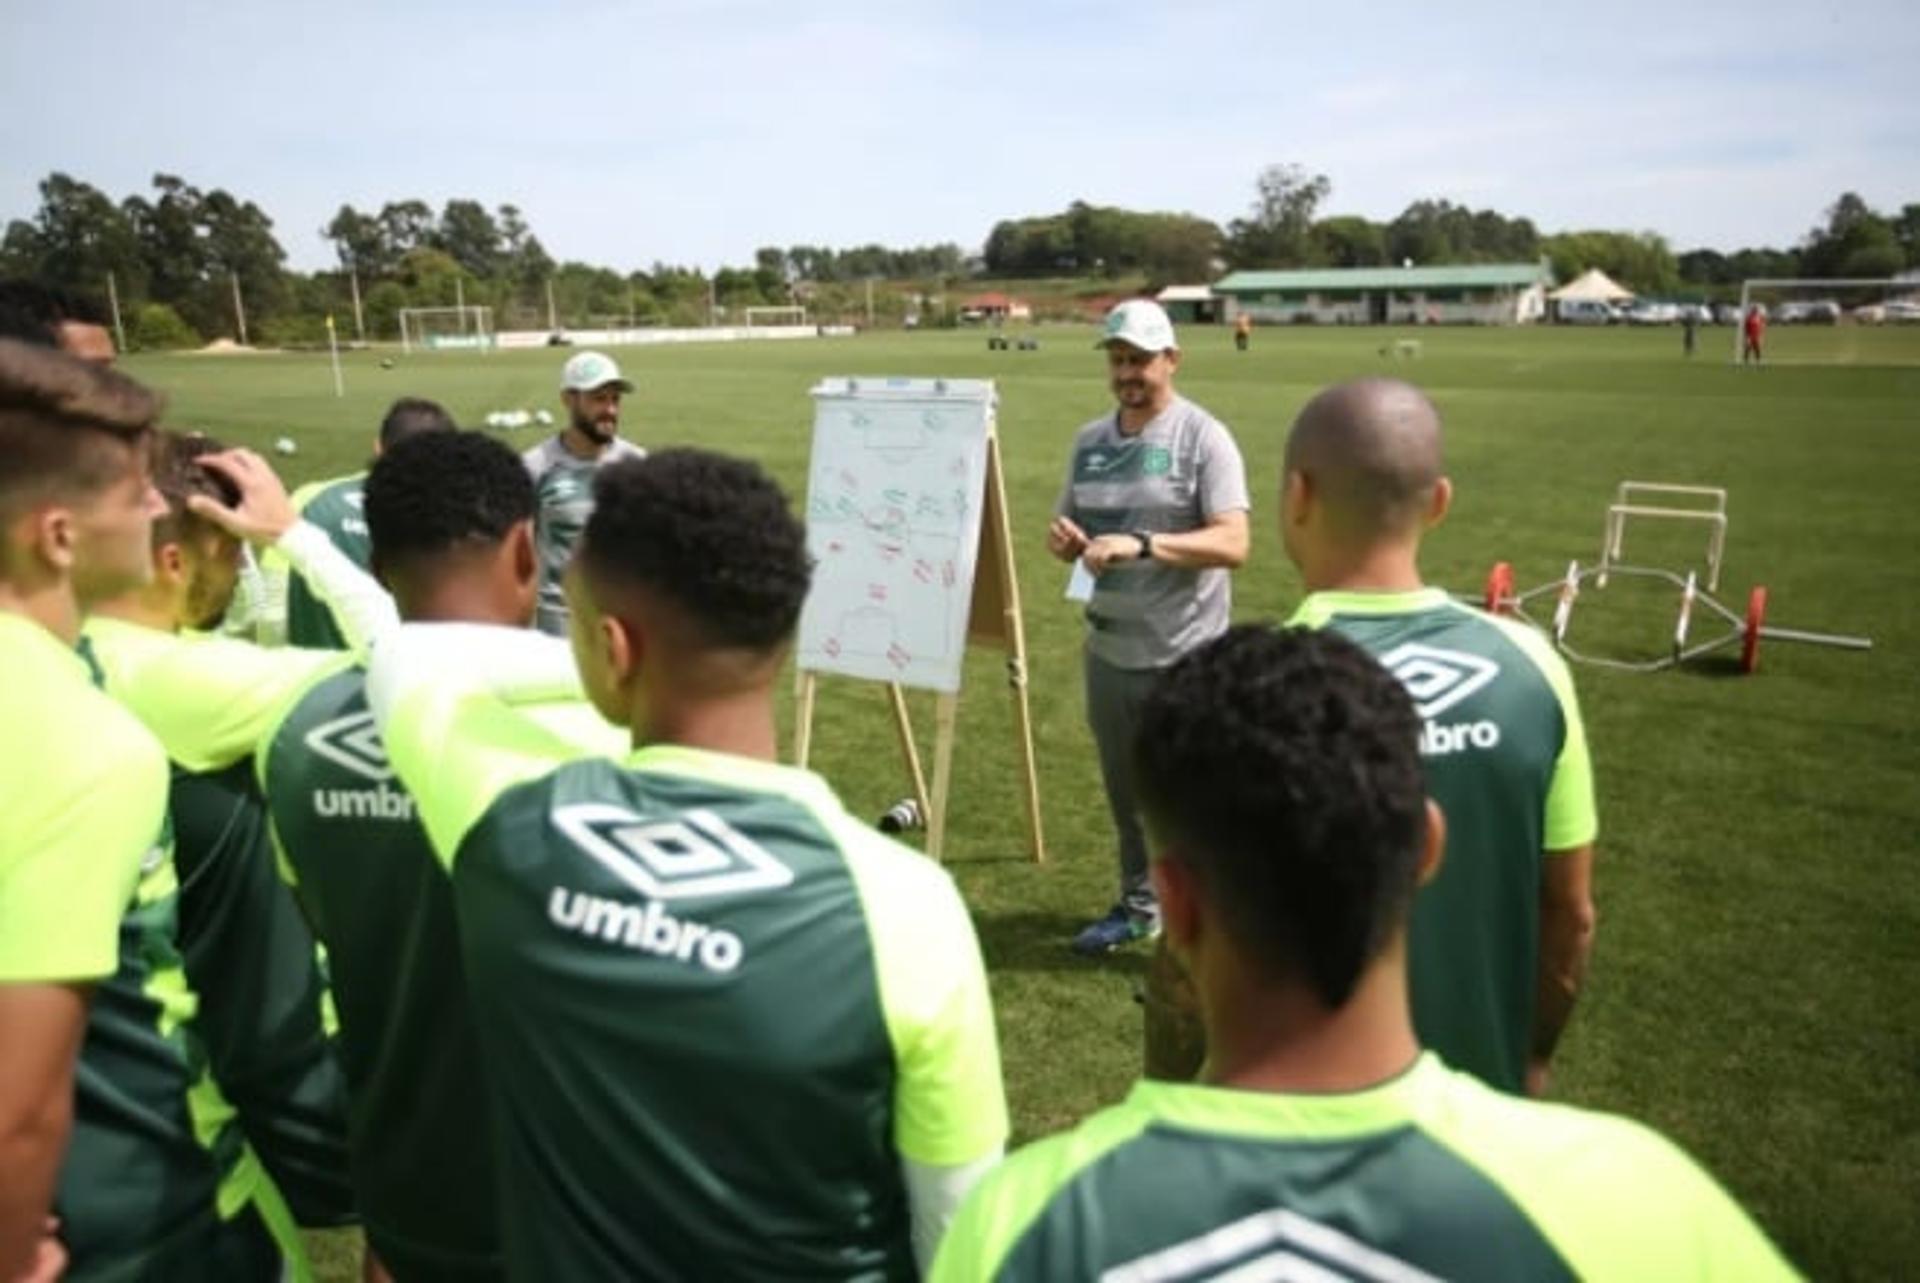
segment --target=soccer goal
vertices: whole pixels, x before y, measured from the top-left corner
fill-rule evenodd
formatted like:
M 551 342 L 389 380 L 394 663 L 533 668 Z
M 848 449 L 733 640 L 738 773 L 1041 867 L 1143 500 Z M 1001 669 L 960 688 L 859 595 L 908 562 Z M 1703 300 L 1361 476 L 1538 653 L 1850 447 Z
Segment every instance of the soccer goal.
M 453 307 L 405 308 L 398 313 L 404 352 L 466 349 L 489 350 L 494 346 L 494 331 L 491 307 L 473 305 Z
M 1732 325 L 1731 357 L 1738 364 L 1745 353 L 1745 320 L 1756 307 L 1767 321 L 1761 355 L 1766 363 L 1811 364 L 1846 364 L 1895 357 L 1897 348 L 1914 348 L 1912 359 L 1920 359 L 1920 279 L 1887 278 L 1757 278 L 1743 281 L 1737 311 L 1722 306 L 1716 319 Z M 1914 326 L 1902 334 L 1869 334 L 1872 329 L 1885 326 Z
M 750 306 L 743 309 L 744 325 L 749 328 L 772 326 L 804 326 L 809 324 L 807 308 L 799 305 L 784 306 Z

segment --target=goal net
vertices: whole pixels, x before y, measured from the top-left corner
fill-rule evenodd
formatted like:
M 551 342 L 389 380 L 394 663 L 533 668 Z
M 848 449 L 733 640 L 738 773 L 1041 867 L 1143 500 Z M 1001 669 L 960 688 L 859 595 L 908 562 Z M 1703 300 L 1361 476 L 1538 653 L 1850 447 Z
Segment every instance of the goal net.
M 404 351 L 410 353 L 416 350 L 490 350 L 494 344 L 492 309 L 484 306 L 461 306 L 457 307 L 402 308 L 398 314 Z
M 1770 364 L 1920 364 L 1920 278 L 1749 279 L 1742 283 L 1738 304 L 1718 304 L 1714 320 L 1731 326 L 1730 353 L 1734 363 L 1757 360 Z M 1758 355 L 1748 351 L 1746 319 L 1756 308 L 1765 322 Z
M 743 308 L 743 322 L 746 327 L 781 326 L 803 326 L 809 324 L 807 308 L 799 305 L 786 306 L 752 306 Z

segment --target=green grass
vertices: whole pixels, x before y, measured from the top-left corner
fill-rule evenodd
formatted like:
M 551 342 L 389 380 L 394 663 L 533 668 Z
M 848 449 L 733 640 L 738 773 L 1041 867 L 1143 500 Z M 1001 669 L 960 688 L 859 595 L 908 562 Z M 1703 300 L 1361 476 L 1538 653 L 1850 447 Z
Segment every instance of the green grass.
M 1424 384 L 1445 412 L 1457 508 L 1426 549 L 1430 580 L 1476 592 L 1495 559 L 1512 561 L 1525 588 L 1596 556 L 1604 506 L 1621 478 L 1725 485 L 1732 518 L 1721 597 L 1737 607 L 1754 581 L 1771 586 L 1773 623 L 1874 636 L 1870 655 L 1771 645 L 1755 678 L 1734 678 L 1724 662 L 1648 676 L 1578 668 L 1600 789 L 1599 935 L 1589 985 L 1560 1056 L 1556 1090 L 1567 1101 L 1634 1114 L 1668 1132 L 1711 1167 L 1805 1270 L 1822 1278 L 1898 1276 L 1920 1250 L 1920 731 L 1920 519 L 1920 330 L 1774 330 L 1775 356 L 1839 361 L 1741 371 L 1726 365 L 1727 329 L 1703 331 L 1703 356 L 1683 362 L 1674 331 L 1423 330 L 1421 359 L 1394 364 L 1378 354 L 1388 331 L 1260 330 L 1251 353 L 1237 357 L 1225 332 L 1194 329 L 1179 386 L 1234 427 L 1246 456 L 1256 505 L 1254 556 L 1234 588 L 1240 618 L 1282 618 L 1302 593 L 1274 530 L 1278 459 L 1287 423 L 1312 391 L 1339 378 L 1391 368 Z M 1112 896 L 1110 834 L 1080 702 L 1077 619 L 1040 539 L 1074 428 L 1109 405 L 1089 330 L 1043 330 L 1043 352 L 988 354 L 978 333 L 624 350 L 618 357 L 640 384 L 625 429 L 645 444 L 690 443 L 756 456 L 801 497 L 810 432 L 809 385 L 827 373 L 986 376 L 1000 380 L 1002 434 L 1023 591 L 1050 863 L 1026 862 L 1011 718 L 997 655 L 976 653 L 967 666 L 949 860 L 974 909 L 992 972 L 1018 1138 L 1055 1131 L 1119 1096 L 1139 1067 L 1139 1010 L 1129 998 L 1140 957 L 1086 964 L 1066 952 L 1066 937 Z M 556 406 L 557 352 L 408 357 L 386 372 L 367 354 L 347 357 L 348 398 L 334 399 L 325 357 L 142 357 L 126 366 L 173 394 L 172 422 L 258 445 L 287 434 L 302 446 L 287 470 L 297 480 L 358 466 L 384 404 L 401 393 L 435 396 L 470 423 L 492 408 Z M 873 686 L 828 680 L 818 709 L 814 761 L 859 814 L 876 814 L 905 790 L 883 697 Z M 1672 625 L 1672 594 L 1627 584 L 1581 599 L 1581 639 L 1654 653 Z M 1680 565 L 1705 544 L 1692 532 L 1648 530 L 1628 553 Z M 914 700 L 924 743 L 931 739 L 931 702 Z

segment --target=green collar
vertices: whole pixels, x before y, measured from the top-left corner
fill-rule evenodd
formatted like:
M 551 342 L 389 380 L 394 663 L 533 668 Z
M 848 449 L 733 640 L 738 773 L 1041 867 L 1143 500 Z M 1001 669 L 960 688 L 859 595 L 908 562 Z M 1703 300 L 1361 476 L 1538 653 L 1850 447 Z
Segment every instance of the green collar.
M 1328 1094 L 1276 1093 L 1146 1080 L 1135 1083 L 1128 1103 L 1166 1123 L 1203 1132 L 1280 1140 L 1323 1140 L 1372 1133 L 1402 1126 L 1421 1113 L 1423 1104 L 1444 1089 L 1450 1072 L 1432 1052 L 1424 1052 L 1403 1072 L 1377 1085 L 1356 1092 Z
M 1436 608 L 1452 600 L 1443 588 L 1425 587 L 1420 589 L 1398 592 L 1324 591 L 1311 594 L 1298 606 L 1288 623 L 1319 626 L 1335 615 L 1359 615 L 1386 616 L 1408 614 Z

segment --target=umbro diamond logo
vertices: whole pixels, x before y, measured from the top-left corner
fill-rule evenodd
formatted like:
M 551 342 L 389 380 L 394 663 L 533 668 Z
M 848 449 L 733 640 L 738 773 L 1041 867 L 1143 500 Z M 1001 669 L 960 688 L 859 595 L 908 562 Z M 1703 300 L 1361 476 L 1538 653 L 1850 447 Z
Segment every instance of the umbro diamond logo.
M 1100 1276 L 1101 1283 L 1198 1283 L 1202 1280 L 1246 1279 L 1311 1280 L 1321 1283 L 1440 1283 L 1435 1275 L 1326 1223 L 1280 1207 L 1247 1216 L 1201 1235 L 1106 1269 Z
M 1481 690 L 1499 674 L 1498 665 L 1482 656 L 1415 643 L 1405 643 L 1380 656 L 1380 661 L 1401 683 L 1415 703 L 1418 715 L 1425 720 L 1434 718 Z
M 554 825 L 584 851 L 624 883 L 654 900 L 669 900 L 777 889 L 791 884 L 795 878 L 791 869 L 712 812 L 701 808 L 680 813 L 676 818 L 649 820 L 622 806 L 602 803 L 577 803 L 556 807 L 552 813 Z
M 315 753 L 372 782 L 387 783 L 395 778 L 371 711 L 364 711 L 332 720 L 311 730 L 305 737 L 306 746 Z

